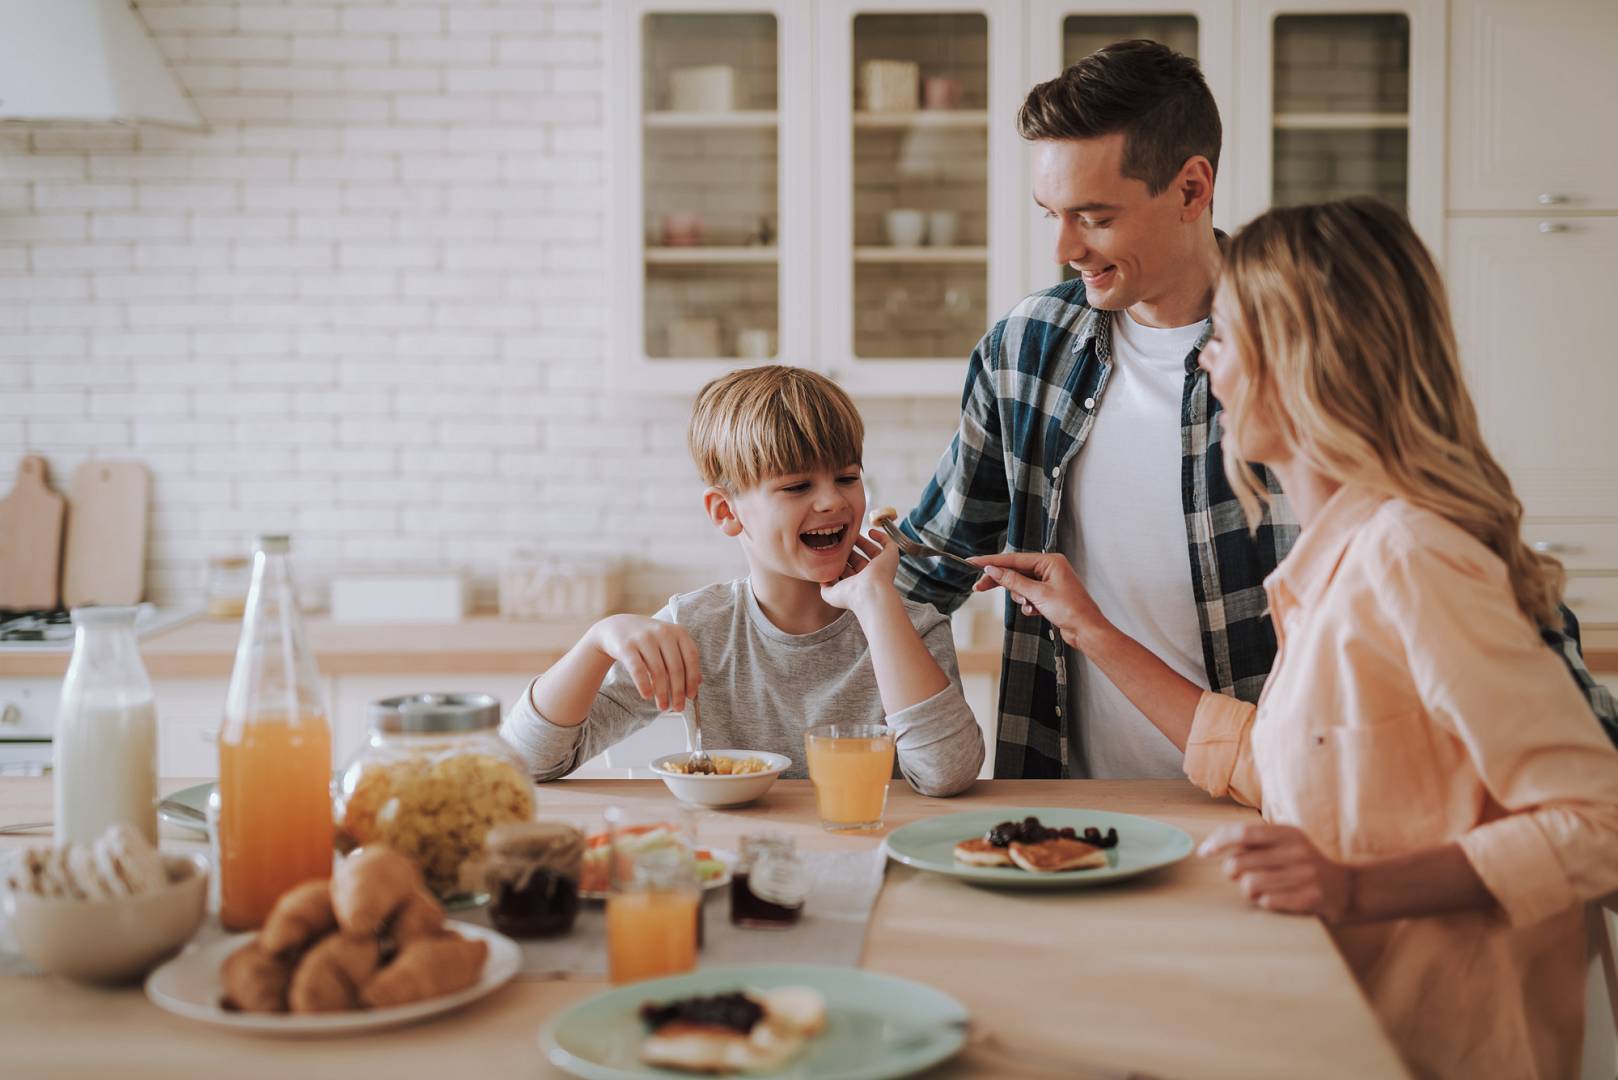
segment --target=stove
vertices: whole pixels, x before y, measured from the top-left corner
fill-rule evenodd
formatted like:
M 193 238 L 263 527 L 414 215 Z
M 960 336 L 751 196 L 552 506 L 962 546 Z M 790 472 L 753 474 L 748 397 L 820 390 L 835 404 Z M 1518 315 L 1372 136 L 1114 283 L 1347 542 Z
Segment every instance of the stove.
M 75 632 L 69 612 L 61 609 L 45 611 L 0 611 L 0 651 L 71 651 Z M 137 606 L 136 631 L 139 638 L 172 628 L 197 616 L 197 610 L 181 608 L 162 608 L 150 603 L 143 603 Z

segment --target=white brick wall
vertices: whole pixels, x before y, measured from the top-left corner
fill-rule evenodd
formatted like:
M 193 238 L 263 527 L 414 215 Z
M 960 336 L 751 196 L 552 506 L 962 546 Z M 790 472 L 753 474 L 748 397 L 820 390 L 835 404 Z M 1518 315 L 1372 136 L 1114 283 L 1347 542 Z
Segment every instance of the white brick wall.
M 606 550 L 629 560 L 629 600 L 639 608 L 738 569 L 738 552 L 704 523 L 683 441 L 687 401 L 630 399 L 605 390 L 605 337 L 613 294 L 606 263 L 605 57 L 600 0 L 537 0 L 370 3 L 138 0 L 139 10 L 212 129 L 205 133 L 67 125 L 0 127 L 0 488 L 24 452 L 44 453 L 61 488 L 77 463 L 91 456 L 143 460 L 154 474 L 148 591 L 164 601 L 197 598 L 207 554 L 239 549 L 258 528 L 292 529 L 305 582 L 320 583 L 340 565 L 456 564 L 471 569 L 489 601 L 496 566 L 516 548 Z M 915 497 L 954 426 L 952 401 L 861 401 L 869 427 L 868 462 L 878 499 L 903 504 Z

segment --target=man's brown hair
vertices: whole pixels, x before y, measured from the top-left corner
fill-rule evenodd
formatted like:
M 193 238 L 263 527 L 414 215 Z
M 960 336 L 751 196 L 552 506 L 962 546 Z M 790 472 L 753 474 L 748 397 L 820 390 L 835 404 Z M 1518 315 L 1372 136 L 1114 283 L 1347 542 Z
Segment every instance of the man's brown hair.
M 688 432 L 688 446 L 703 483 L 736 493 L 769 479 L 823 468 L 835 470 L 862 463 L 863 424 L 855 405 L 843 390 L 826 377 L 810 370 L 783 365 L 766 365 L 738 370 L 707 383 L 697 396 Z
M 1154 197 L 1167 188 L 1187 160 L 1198 154 L 1206 158 L 1216 174 L 1223 133 L 1217 107 L 1196 61 L 1152 40 L 1138 39 L 1111 44 L 1079 60 L 1056 78 L 1032 88 L 1018 114 L 1019 133 L 1027 140 L 1086 139 L 1124 133 L 1123 176 L 1143 180 Z

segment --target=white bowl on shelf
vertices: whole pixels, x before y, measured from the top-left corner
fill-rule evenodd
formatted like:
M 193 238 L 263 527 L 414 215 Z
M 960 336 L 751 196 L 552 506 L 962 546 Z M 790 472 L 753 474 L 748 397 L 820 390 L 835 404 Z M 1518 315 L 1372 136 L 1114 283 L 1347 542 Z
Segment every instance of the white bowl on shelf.
M 210 866 L 206 856 L 163 853 L 162 858 L 169 879 L 167 885 L 139 895 L 103 900 L 81 900 L 41 897 L 28 892 L 0 889 L 0 898 L 20 953 L 46 973 L 86 982 L 117 983 L 135 980 L 175 953 L 194 935 L 205 914 Z
M 791 760 L 785 755 L 760 750 L 716 749 L 708 752 L 710 758 L 726 757 L 739 760 L 750 757 L 763 760 L 767 767 L 764 771 L 733 775 L 703 774 L 686 774 L 670 770 L 670 764 L 683 764 L 689 756 L 688 752 L 668 754 L 654 760 L 650 766 L 676 798 L 682 802 L 712 808 L 742 805 L 761 797 L 791 764 Z

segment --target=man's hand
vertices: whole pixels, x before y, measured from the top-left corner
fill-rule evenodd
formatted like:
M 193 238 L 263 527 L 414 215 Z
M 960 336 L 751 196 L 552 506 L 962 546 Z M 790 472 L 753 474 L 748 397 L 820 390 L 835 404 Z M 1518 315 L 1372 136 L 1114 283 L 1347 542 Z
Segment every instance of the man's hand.
M 623 666 L 633 680 L 642 699 L 654 699 L 659 709 L 683 712 L 687 699 L 696 696 L 702 679 L 698 649 L 685 629 L 675 624 L 642 616 L 625 614 L 608 617 L 595 624 L 590 631 L 594 647 Z
M 1346 921 L 1353 907 L 1353 869 L 1325 857 L 1300 829 L 1290 826 L 1266 824 L 1226 825 L 1214 831 L 1197 850 L 1202 857 L 1225 856 L 1222 867 L 1226 876 L 1239 883 L 1245 896 L 1256 905 L 1270 911 L 1317 916 L 1329 925 Z
M 874 529 L 866 536 L 857 535 L 847 563 L 837 581 L 821 583 L 821 597 L 832 606 L 857 612 L 864 604 L 881 595 L 882 590 L 894 592 L 894 580 L 899 561 L 899 550 L 883 532 Z
M 1087 633 L 1110 626 L 1065 557 L 1057 553 L 1003 553 L 995 555 L 973 557 L 970 561 L 984 568 L 984 577 L 974 584 L 974 591 L 984 591 L 1003 586 L 1028 616 L 1037 612 L 1057 629 L 1070 647 L 1083 651 Z

